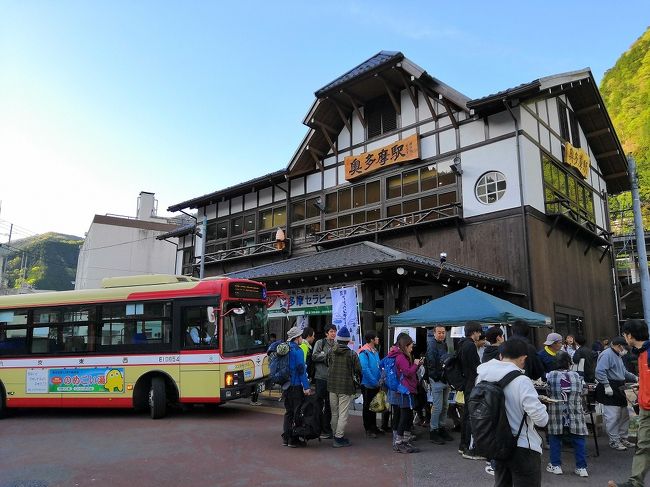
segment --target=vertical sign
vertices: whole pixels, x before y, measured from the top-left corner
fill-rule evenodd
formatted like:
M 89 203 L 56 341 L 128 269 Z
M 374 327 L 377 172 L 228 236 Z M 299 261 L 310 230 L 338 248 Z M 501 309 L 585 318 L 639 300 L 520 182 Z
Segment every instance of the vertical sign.
M 336 288 L 331 289 L 332 303 L 332 322 L 338 329 L 344 325 L 348 328 L 351 336 L 350 348 L 354 350 L 358 349 L 361 344 L 358 309 L 357 290 L 356 286 Z

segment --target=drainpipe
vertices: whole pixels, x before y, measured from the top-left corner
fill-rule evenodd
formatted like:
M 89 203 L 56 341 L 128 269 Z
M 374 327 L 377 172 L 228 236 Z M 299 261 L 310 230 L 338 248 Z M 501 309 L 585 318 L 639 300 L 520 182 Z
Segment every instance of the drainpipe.
M 518 169 L 521 213 L 523 226 L 523 242 L 526 259 L 527 269 L 528 293 L 528 304 L 531 311 L 533 310 L 533 293 L 529 244 L 528 229 L 524 201 L 523 178 L 523 172 L 521 156 L 519 126 L 519 121 L 512 111 L 507 99 L 501 100 L 515 123 L 516 141 L 517 161 Z
M 640 280 L 642 301 L 645 320 L 646 324 L 650 323 L 650 277 L 648 269 L 648 264 L 640 201 L 638 176 L 635 159 L 630 153 L 627 157 L 628 169 L 631 185 L 633 201 L 633 208 L 637 249 L 637 253 L 639 261 Z M 650 331 L 650 324 L 648 326 Z

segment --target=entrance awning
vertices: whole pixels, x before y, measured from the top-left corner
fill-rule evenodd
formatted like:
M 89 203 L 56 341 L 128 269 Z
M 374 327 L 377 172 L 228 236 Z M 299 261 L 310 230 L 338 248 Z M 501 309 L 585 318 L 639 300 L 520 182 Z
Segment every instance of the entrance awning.
M 433 326 L 437 325 L 458 326 L 464 325 L 469 321 L 476 321 L 482 323 L 511 323 L 518 320 L 522 320 L 530 326 L 538 327 L 551 325 L 551 318 L 518 306 L 472 287 L 468 287 L 429 302 L 411 310 L 398 314 L 389 317 L 389 326 Z

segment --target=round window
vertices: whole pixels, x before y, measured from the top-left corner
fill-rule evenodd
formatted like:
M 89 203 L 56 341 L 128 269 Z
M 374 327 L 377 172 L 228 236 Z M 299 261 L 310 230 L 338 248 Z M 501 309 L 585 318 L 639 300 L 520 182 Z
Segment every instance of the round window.
M 475 195 L 480 202 L 484 204 L 490 204 L 495 202 L 502 198 L 506 190 L 506 180 L 503 173 L 496 171 L 491 171 L 482 175 L 478 180 L 475 187 Z

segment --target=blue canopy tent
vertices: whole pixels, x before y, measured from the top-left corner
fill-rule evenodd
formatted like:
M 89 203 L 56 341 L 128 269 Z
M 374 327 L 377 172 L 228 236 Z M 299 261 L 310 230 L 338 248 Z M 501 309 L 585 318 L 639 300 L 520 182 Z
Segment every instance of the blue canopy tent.
M 448 326 L 463 326 L 469 321 L 476 321 L 482 323 L 511 323 L 520 319 L 532 327 L 551 326 L 551 319 L 545 315 L 528 310 L 469 286 L 460 290 L 429 302 L 411 310 L 398 314 L 389 316 L 389 327 L 411 327 L 432 326 L 440 324 Z

